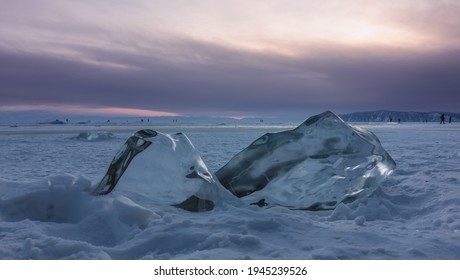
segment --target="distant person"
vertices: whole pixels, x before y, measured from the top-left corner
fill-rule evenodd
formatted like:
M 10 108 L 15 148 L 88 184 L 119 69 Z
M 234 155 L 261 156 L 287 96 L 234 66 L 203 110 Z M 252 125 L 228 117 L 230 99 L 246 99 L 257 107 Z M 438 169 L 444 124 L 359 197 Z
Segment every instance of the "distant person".
M 399 119 L 398 117 L 398 123 L 402 122 L 401 121 L 400 117 Z
M 449 121 L 447 122 L 451 123 L 452 122 L 452 118 L 453 117 L 449 116 Z
M 445 114 L 442 114 L 440 117 L 440 124 L 445 124 Z

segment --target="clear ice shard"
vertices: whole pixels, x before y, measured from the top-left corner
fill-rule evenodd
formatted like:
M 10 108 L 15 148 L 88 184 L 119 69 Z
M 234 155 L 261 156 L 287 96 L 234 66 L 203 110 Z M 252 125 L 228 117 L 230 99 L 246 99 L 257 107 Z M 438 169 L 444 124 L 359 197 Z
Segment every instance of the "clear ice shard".
M 373 192 L 384 178 L 391 173 L 395 166 L 395 162 L 382 146 L 379 140 L 372 132 L 346 123 L 332 112 L 328 111 L 309 118 L 295 129 L 276 133 L 269 133 L 259 138 L 234 157 L 215 174 L 222 185 L 234 194 L 249 203 L 261 206 L 272 206 L 279 205 L 294 209 L 317 210 L 332 209 L 342 202 L 346 203 Z
M 118 192 L 143 205 L 172 205 L 190 211 L 196 212 L 207 211 L 213 209 L 222 192 L 229 193 L 217 181 L 214 176 L 208 169 L 188 138 L 183 133 L 165 134 L 151 130 L 140 130 L 129 138 L 112 161 L 106 174 L 93 192 L 97 195 L 109 194 L 116 187 Z

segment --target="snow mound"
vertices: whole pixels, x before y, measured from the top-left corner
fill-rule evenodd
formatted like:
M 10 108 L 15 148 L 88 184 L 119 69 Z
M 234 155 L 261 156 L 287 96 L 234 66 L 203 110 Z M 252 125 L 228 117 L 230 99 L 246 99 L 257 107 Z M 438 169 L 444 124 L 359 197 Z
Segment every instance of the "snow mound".
M 2 197 L 0 203 L 1 220 L 12 221 L 17 221 L 26 219 L 44 222 L 71 223 L 77 222 L 89 213 L 87 211 L 93 199 L 90 194 L 84 191 L 90 189 L 91 182 L 83 178 L 78 179 L 70 175 L 60 175 L 51 177 L 44 181 L 36 182 L 34 188 L 28 189 L 24 189 L 19 186 L 15 187 L 15 191 L 10 190 L 2 190 Z M 5 195 L 4 191 L 8 191 Z
M 228 201 L 233 196 L 217 182 L 214 175 L 210 172 L 190 141 L 183 133 L 165 134 L 151 130 L 140 130 L 129 138 L 114 158 L 106 174 L 95 190 L 94 194 L 101 195 L 108 194 L 116 187 L 116 192 L 125 194 L 140 204 L 149 206 L 164 205 L 170 205 L 194 212 L 199 212 L 213 209 L 216 203 L 222 200 L 220 196 L 226 196 Z
M 142 225 L 157 217 L 155 213 L 136 204 L 128 198 L 121 196 L 113 198 L 107 197 L 96 197 L 91 194 L 92 189 L 91 182 L 83 177 L 77 178 L 71 175 L 56 175 L 48 178 L 44 180 L 26 184 L 32 188 L 25 188 L 19 183 L 3 182 L 0 186 L 2 186 L 2 196 L 0 199 L 0 220 L 12 222 L 24 220 L 29 220 L 43 222 L 76 224 L 87 218 L 92 216 L 96 213 L 106 212 L 118 217 L 120 221 L 126 224 L 131 224 Z
M 295 209 L 313 210 L 332 209 L 342 202 L 351 202 L 357 198 L 371 194 L 385 177 L 394 169 L 395 163 L 389 154 L 384 150 L 376 136 L 371 132 L 361 128 L 349 125 L 332 112 L 328 111 L 309 118 L 295 129 L 276 133 L 268 133 L 259 138 L 229 161 L 226 165 L 215 173 L 223 186 L 249 203 L 261 206 L 269 206 L 280 205 Z

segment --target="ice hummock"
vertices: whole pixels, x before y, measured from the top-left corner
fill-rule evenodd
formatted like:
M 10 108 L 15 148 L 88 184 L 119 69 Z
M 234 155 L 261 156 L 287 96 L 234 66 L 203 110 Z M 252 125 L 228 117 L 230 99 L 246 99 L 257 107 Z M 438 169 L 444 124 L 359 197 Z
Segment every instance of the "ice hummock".
M 74 138 L 77 140 L 92 142 L 93 141 L 101 141 L 113 139 L 115 138 L 114 134 L 110 132 L 81 132 Z
M 98 196 L 110 193 L 116 186 L 117 191 L 125 194 L 138 203 L 145 205 L 171 205 L 190 211 L 199 212 L 213 209 L 221 194 L 228 193 L 217 181 L 205 164 L 186 135 L 182 133 L 166 134 L 147 129 L 139 131 L 129 138 L 112 161 L 105 176 L 94 191 Z
M 261 206 L 269 206 L 280 205 L 294 209 L 317 210 L 334 208 L 341 202 L 349 202 L 357 197 L 373 192 L 379 184 L 395 168 L 395 163 L 389 154 L 385 151 L 377 137 L 370 131 L 345 123 L 340 117 L 329 111 L 309 118 L 295 129 L 276 133 L 268 133 L 259 138 L 230 160 L 226 165 L 215 173 L 222 185 L 238 197 L 242 197 L 249 203 Z
M 165 134 L 151 130 L 141 130 L 129 138 L 113 160 L 105 176 L 99 184 L 94 193 L 100 195 L 109 194 L 115 187 L 135 200 L 137 196 L 150 202 L 141 201 L 141 204 L 150 203 L 157 205 L 173 205 L 189 211 L 205 211 L 213 209 L 217 200 L 225 196 L 227 200 L 233 198 L 225 195 L 229 191 L 249 204 L 255 204 L 261 206 L 284 206 L 291 209 L 314 210 L 334 209 L 339 203 L 352 201 L 358 197 L 372 193 L 380 183 L 395 168 L 395 163 L 391 157 L 383 148 L 375 134 L 361 128 L 349 125 L 332 112 L 327 111 L 319 115 L 311 117 L 295 129 L 276 133 L 269 133 L 259 138 L 233 158 L 223 167 L 214 174 L 210 171 L 188 138 L 183 133 Z

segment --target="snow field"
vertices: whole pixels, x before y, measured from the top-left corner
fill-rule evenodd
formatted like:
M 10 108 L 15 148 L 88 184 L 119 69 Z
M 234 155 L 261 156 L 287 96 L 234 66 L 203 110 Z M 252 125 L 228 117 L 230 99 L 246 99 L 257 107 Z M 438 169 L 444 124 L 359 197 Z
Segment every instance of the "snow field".
M 0 140 L 3 148 L 0 152 L 0 259 L 456 259 L 460 259 L 460 168 L 458 164 L 460 157 L 460 126 L 456 124 L 447 125 L 427 124 L 359 124 L 377 134 L 384 147 L 397 163 L 396 169 L 370 197 L 345 205 L 339 205 L 335 210 L 318 212 L 294 211 L 279 207 L 264 209 L 253 206 L 224 203 L 210 212 L 192 213 L 173 207 L 148 207 L 135 203 L 128 197 L 114 193 L 107 196 L 94 196 L 89 193 L 103 175 L 112 158 L 131 131 L 112 131 L 116 138 L 95 142 L 81 141 L 71 138 L 79 134 L 74 131 L 50 132 L 45 127 L 32 133 L 1 133 Z M 278 127 L 230 128 L 203 127 L 199 128 L 184 127 L 180 130 L 188 135 L 211 170 L 215 170 L 264 132 L 282 130 Z

